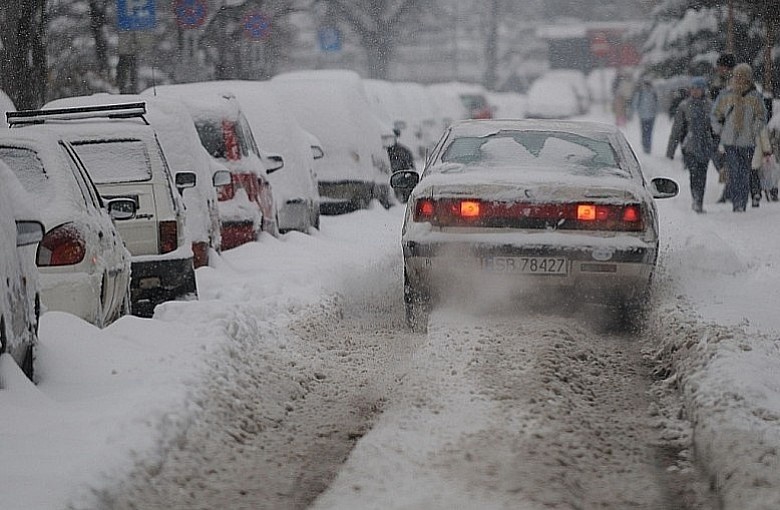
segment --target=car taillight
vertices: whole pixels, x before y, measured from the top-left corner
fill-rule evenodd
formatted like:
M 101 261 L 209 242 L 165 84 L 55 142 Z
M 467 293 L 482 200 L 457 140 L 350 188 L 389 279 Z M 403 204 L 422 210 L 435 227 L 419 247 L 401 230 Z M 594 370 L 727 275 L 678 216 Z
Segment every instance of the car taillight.
M 73 223 L 66 223 L 55 228 L 46 233 L 38 247 L 36 262 L 37 266 L 42 267 L 72 265 L 80 263 L 84 258 L 86 254 L 86 243 L 81 233 Z
M 586 229 L 610 230 L 625 231 L 640 231 L 644 229 L 644 224 L 640 204 L 619 205 L 603 204 L 578 204 L 576 217 L 577 221 L 577 228 Z
M 640 231 L 644 229 L 644 222 L 640 204 L 619 205 L 582 203 L 578 204 L 566 203 L 524 203 L 489 201 L 474 199 L 437 199 L 424 198 L 417 200 L 414 206 L 413 221 L 418 222 L 426 222 L 439 227 L 474 226 L 490 228 L 507 228 L 584 230 Z
M 175 250 L 178 245 L 178 227 L 176 221 L 161 221 L 159 224 L 159 250 L 161 254 L 168 253 Z

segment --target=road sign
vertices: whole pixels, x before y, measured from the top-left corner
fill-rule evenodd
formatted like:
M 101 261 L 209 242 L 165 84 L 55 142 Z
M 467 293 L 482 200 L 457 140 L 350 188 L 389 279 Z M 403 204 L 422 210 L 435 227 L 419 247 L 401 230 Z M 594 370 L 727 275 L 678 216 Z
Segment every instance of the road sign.
M 206 0 L 176 0 L 174 4 L 174 13 L 177 23 L 181 28 L 188 29 L 200 28 L 205 22 L 207 16 L 208 8 Z
M 606 35 L 600 32 L 593 35 L 590 46 L 591 53 L 598 58 L 602 58 L 607 57 L 610 53 L 610 48 Z
M 271 22 L 270 18 L 259 12 L 255 11 L 250 11 L 245 16 L 243 20 L 244 33 L 246 37 L 253 41 L 257 41 L 270 38 Z
M 342 48 L 342 39 L 340 30 L 338 28 L 330 26 L 319 27 L 318 34 L 318 38 L 320 49 L 324 52 L 339 52 Z
M 155 0 L 117 0 L 117 25 L 120 30 L 130 31 L 145 30 L 151 30 L 155 28 L 156 22 Z

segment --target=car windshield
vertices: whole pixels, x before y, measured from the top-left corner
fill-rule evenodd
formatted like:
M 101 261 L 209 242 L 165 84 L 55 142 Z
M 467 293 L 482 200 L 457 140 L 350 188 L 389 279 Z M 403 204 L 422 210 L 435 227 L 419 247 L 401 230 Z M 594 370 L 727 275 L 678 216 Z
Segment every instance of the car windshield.
M 76 152 L 96 184 L 104 184 L 124 182 L 134 182 L 150 180 L 152 176 L 150 159 L 145 144 L 139 140 L 127 139 L 129 140 L 102 140 L 77 142 L 73 143 Z
M 34 151 L 29 149 L 16 147 L 4 146 L 0 148 L 0 159 L 10 167 L 24 188 L 35 201 L 42 205 L 50 203 L 55 200 L 56 192 L 55 187 L 45 170 L 43 164 Z
M 471 136 L 455 137 L 440 157 L 443 163 L 459 163 L 463 165 L 516 168 L 531 167 L 536 169 L 563 170 L 568 172 L 578 169 L 581 173 L 618 175 L 629 177 L 628 171 L 620 169 L 618 157 L 612 145 L 607 141 L 588 137 L 573 133 L 552 131 L 502 131 L 486 136 Z

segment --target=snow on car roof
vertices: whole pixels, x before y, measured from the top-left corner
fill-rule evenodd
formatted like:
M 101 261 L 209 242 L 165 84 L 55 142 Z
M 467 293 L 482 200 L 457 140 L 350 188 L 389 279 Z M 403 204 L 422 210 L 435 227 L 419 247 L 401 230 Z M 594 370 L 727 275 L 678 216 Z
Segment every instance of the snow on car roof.
M 524 119 L 520 120 L 504 119 L 494 120 L 465 120 L 452 123 L 452 134 L 456 136 L 485 136 L 503 130 L 541 130 L 564 131 L 601 139 L 606 138 L 606 135 L 614 135 L 622 133 L 616 126 L 604 123 L 589 121 L 555 120 L 549 119 Z
M 187 105 L 194 120 L 233 119 L 238 118 L 241 109 L 232 92 L 228 89 L 221 90 L 208 83 L 188 83 L 186 84 L 161 85 L 142 91 L 141 96 L 152 96 L 160 95 L 169 97 L 173 96 Z

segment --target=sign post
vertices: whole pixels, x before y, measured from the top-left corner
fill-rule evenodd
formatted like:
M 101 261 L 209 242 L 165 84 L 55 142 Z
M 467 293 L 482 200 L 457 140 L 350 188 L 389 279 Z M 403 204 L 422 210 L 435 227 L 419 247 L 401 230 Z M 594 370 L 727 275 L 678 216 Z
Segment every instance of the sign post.
M 138 32 L 151 32 L 156 26 L 156 0 L 117 0 L 117 19 L 119 60 L 117 64 L 117 85 L 121 93 L 132 93 L 137 92 L 138 83 L 137 76 L 137 55 L 139 43 L 139 37 Z

